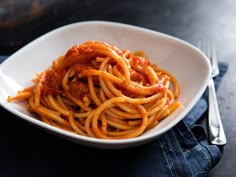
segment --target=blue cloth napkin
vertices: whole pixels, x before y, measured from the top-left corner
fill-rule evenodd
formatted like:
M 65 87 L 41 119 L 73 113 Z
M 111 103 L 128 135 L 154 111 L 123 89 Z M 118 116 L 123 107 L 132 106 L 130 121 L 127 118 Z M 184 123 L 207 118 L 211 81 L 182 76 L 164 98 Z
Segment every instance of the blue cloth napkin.
M 0 63 L 1 63 L 9 56 L 6 56 L 0 55 Z
M 219 162 L 221 155 L 220 149 L 215 145 L 209 145 L 207 134 L 202 124 L 198 124 L 199 120 L 203 119 L 208 107 L 207 98 L 207 92 L 205 92 L 194 107 L 182 121 L 177 124 L 177 125 L 155 141 L 144 145 L 132 148 L 116 150 L 107 150 L 90 148 L 75 144 L 76 148 L 76 152 L 66 152 L 76 161 L 72 164 L 66 156 L 61 157 L 64 162 L 64 168 L 67 172 L 67 176 L 73 176 L 77 173 L 79 176 L 88 177 L 92 176 L 103 177 L 202 177 L 207 176 L 208 172 Z M 226 63 L 220 63 L 220 74 L 214 81 L 217 89 L 228 67 Z M 0 56 L 0 63 L 8 57 L 6 56 Z

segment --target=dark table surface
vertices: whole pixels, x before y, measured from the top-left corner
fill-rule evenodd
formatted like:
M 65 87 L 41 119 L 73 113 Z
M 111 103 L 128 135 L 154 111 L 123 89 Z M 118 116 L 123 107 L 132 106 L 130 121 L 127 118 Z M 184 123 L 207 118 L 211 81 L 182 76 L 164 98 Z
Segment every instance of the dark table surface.
M 223 154 L 221 159 L 217 166 L 210 171 L 209 177 L 235 176 L 236 172 L 235 164 L 236 162 L 236 122 L 235 118 L 236 112 L 236 96 L 235 92 L 236 88 L 236 81 L 235 77 L 236 73 L 236 1 L 229 0 L 154 0 L 116 1 L 112 2 L 109 0 L 82 0 L 78 1 L 74 0 L 66 1 L 45 0 L 23 1 L 8 0 L 0 2 L 0 55 L 9 55 L 13 53 L 21 47 L 39 36 L 57 27 L 74 22 L 92 20 L 105 20 L 125 23 L 147 28 L 168 34 L 177 37 L 193 44 L 200 40 L 214 40 L 217 50 L 218 60 L 229 64 L 229 68 L 220 86 L 218 93 L 218 99 L 220 112 L 227 137 L 227 144 L 223 149 Z M 49 174 L 45 174 L 47 167 L 52 166 L 59 169 L 64 164 L 54 163 L 65 156 L 76 150 L 72 143 L 47 133 L 41 130 L 31 126 L 17 118 L 0 107 L 1 122 L 0 135 L 0 169 L 4 171 L 1 175 L 20 176 L 51 176 L 58 175 L 56 171 L 48 170 Z

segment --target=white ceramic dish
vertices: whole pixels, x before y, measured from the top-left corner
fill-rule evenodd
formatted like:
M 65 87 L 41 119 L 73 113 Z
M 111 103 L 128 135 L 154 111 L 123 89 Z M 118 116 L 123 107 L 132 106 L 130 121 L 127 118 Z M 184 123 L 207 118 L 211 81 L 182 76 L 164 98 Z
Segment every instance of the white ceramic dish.
M 210 65 L 207 59 L 198 49 L 183 41 L 164 34 L 146 29 L 118 23 L 99 21 L 91 21 L 89 22 L 82 22 L 68 25 L 52 31 L 38 38 L 27 45 L 8 58 L 0 67 L 0 102 L 1 106 L 22 119 L 48 131 L 55 134 L 78 143 L 94 147 L 105 148 L 109 149 L 130 147 L 146 143 L 156 138 L 170 129 L 184 118 L 200 97 L 204 91 L 210 78 Z M 132 51 L 139 50 L 145 51 L 152 61 L 175 75 L 179 81 L 181 89 L 181 95 L 179 99 L 182 102 L 183 106 L 155 127 L 141 136 L 136 138 L 120 140 L 105 140 L 86 137 L 70 133 L 48 125 L 34 118 L 31 114 L 26 111 L 24 103 L 8 103 L 6 100 L 9 95 L 15 95 L 18 90 L 31 85 L 31 80 L 35 75 L 36 72 L 40 72 L 47 68 L 57 57 L 63 54 L 71 47 L 75 44 L 80 44 L 90 40 L 96 40 L 106 42 L 115 45 L 120 48 L 124 49 L 128 49 Z

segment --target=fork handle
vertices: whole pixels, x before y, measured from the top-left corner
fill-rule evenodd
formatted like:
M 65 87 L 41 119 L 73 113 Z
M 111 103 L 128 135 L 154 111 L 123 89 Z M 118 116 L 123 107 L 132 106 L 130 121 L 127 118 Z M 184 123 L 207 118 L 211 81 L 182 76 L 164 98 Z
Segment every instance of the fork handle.
M 222 123 L 221 118 L 219 112 L 217 100 L 213 78 L 212 78 L 208 84 L 209 96 L 209 107 L 208 118 L 209 132 L 210 140 L 212 144 L 221 145 L 225 145 L 226 143 L 226 138 Z

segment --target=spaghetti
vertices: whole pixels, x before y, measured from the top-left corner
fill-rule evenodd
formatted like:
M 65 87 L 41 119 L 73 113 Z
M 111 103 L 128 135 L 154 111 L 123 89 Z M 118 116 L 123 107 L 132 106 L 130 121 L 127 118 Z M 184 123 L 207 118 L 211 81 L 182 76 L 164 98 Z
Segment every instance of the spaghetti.
M 151 63 L 149 59 L 140 51 L 133 54 L 128 50 L 122 50 L 112 45 L 105 43 L 94 41 L 90 41 L 80 45 L 76 45 L 69 49 L 66 54 L 54 61 L 50 67 L 41 73 L 37 74 L 33 81 L 33 86 L 24 89 L 18 92 L 16 96 L 9 96 L 7 101 L 27 100 L 28 104 L 27 109 L 39 115 L 40 120 L 50 125 L 81 135 L 98 138 L 107 139 L 119 139 L 137 137 L 153 127 L 179 107 L 180 103 L 177 99 L 179 95 L 179 86 L 175 77 L 168 72 Z

